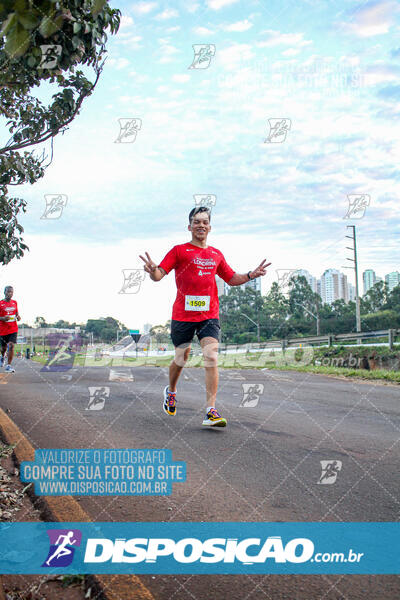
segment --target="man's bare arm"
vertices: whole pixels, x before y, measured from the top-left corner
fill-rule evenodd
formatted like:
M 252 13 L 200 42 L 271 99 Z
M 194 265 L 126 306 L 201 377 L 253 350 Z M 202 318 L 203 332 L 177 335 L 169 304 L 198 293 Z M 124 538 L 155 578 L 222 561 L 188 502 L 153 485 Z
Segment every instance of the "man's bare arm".
M 161 280 L 166 274 L 165 270 L 157 266 L 152 260 L 147 252 L 145 252 L 146 258 L 140 255 L 139 256 L 145 262 L 144 269 L 149 275 L 152 280 L 157 282 Z

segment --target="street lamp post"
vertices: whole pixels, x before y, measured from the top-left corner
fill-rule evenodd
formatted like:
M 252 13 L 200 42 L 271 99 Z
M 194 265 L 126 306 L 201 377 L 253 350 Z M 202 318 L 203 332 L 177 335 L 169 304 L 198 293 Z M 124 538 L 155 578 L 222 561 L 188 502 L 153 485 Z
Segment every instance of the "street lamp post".
M 316 319 L 317 332 L 317 336 L 321 335 L 320 334 L 320 319 L 318 307 L 317 308 L 317 315 L 316 315 L 310 311 L 303 305 L 297 302 L 294 303 L 300 306 L 309 314 Z
M 260 327 L 259 323 L 257 323 L 247 315 L 244 313 L 239 313 L 243 316 L 244 316 L 255 325 L 256 325 L 257 329 L 257 340 L 259 344 L 260 342 Z

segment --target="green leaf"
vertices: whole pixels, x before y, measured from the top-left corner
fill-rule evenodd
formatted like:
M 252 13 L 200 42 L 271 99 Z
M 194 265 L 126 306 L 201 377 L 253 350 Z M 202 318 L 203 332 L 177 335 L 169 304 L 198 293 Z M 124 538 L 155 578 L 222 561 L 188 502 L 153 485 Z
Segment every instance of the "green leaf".
M 19 13 L 18 16 L 18 20 L 24 27 L 26 29 L 30 30 L 35 28 L 38 24 L 40 19 L 38 15 L 38 13 L 34 12 L 30 12 Z
M 73 25 L 73 32 L 74 34 L 79 32 L 81 29 L 81 24 L 79 22 L 75 22 Z
M 14 29 L 12 29 L 7 37 L 7 40 L 5 46 L 5 50 L 9 56 L 16 58 L 22 56 L 26 51 L 29 46 L 30 40 L 30 36 L 29 31 L 25 30 L 21 25 L 17 25 Z
M 93 4 L 92 11 L 91 11 L 94 16 L 96 16 L 101 12 L 103 8 L 106 3 L 106 0 L 94 0 Z
M 7 35 L 8 31 L 15 25 L 17 21 L 17 17 L 16 13 L 11 13 L 3 24 L 2 28 L 0 32 L 0 35 Z
M 28 66 L 32 68 L 33 67 L 37 64 L 37 63 L 36 59 L 32 56 L 29 56 L 28 60 L 27 61 Z
M 53 18 L 54 12 L 51 16 L 47 17 L 48 16 L 44 16 L 39 27 L 39 31 L 42 36 L 46 38 L 50 36 L 60 29 L 62 25 L 62 17 Z

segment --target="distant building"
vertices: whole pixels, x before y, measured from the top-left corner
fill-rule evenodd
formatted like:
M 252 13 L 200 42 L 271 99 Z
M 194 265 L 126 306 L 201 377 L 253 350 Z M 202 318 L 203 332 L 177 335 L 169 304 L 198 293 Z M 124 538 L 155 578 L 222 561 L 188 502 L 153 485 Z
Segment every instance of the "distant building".
M 348 291 L 347 276 L 335 269 L 327 269 L 321 277 L 321 297 L 324 303 L 331 304 L 338 299 L 342 299 L 346 302 L 348 302 L 349 296 Z
M 150 323 L 145 323 L 143 327 L 143 334 L 145 335 L 149 333 L 152 326 Z
M 356 295 L 356 293 L 355 286 L 349 283 L 348 284 L 348 301 L 355 301 Z
M 391 292 L 396 286 L 400 284 L 400 273 L 396 271 L 385 275 L 385 283 L 386 283 L 388 287 L 388 291 Z
M 255 291 L 261 294 L 261 278 L 259 277 L 245 282 L 244 287 L 247 288 L 253 289 Z
M 368 269 L 363 272 L 363 292 L 364 296 L 367 293 L 369 289 L 373 287 L 377 281 L 377 279 L 375 271 L 371 269 Z
M 298 277 L 302 276 L 306 278 L 307 282 L 311 288 L 314 293 L 319 293 L 318 290 L 317 281 L 316 277 L 312 276 L 307 270 L 303 269 L 298 269 L 300 270 L 296 270 L 293 276 Z

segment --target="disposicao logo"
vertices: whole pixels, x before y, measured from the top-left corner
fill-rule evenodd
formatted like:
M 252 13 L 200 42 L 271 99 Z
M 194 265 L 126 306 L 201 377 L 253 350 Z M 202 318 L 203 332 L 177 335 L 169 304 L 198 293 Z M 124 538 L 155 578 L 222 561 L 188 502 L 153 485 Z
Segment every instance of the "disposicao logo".
M 239 541 L 232 538 L 212 538 L 202 541 L 196 538 L 184 538 L 177 541 L 167 538 L 134 538 L 130 539 L 120 538 L 114 541 L 106 538 L 91 538 L 87 540 L 84 563 L 104 563 L 112 559 L 112 563 L 155 563 L 158 558 L 170 556 L 177 562 L 186 564 L 198 561 L 202 563 L 233 563 L 237 561 L 245 564 L 264 563 L 269 557 L 277 563 L 302 563 L 308 561 L 314 553 L 314 545 L 312 541 L 306 538 L 291 539 L 285 546 L 280 536 L 271 536 L 266 539 L 264 544 L 260 538 L 249 538 Z
M 76 529 L 52 529 L 46 531 L 49 538 L 50 544 L 49 552 L 45 561 L 42 565 L 42 567 L 65 567 L 71 565 L 75 551 L 74 546 L 76 547 L 80 546 L 82 535 L 81 531 Z

